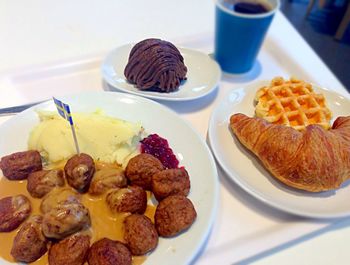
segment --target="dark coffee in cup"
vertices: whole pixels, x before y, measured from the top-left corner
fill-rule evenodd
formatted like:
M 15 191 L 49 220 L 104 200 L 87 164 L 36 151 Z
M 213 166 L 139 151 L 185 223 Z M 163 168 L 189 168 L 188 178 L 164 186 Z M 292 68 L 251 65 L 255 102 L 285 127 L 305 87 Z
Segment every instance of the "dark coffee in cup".
M 232 6 L 233 10 L 238 13 L 247 14 L 261 14 L 269 12 L 271 9 L 271 7 L 267 4 L 263 2 L 254 1 L 256 2 L 250 1 L 236 1 Z
M 265 36 L 273 18 L 280 5 L 280 0 L 216 0 L 215 19 L 215 31 L 214 54 L 214 58 L 220 65 L 222 71 L 231 74 L 244 74 L 251 70 L 256 63 L 256 59 Z

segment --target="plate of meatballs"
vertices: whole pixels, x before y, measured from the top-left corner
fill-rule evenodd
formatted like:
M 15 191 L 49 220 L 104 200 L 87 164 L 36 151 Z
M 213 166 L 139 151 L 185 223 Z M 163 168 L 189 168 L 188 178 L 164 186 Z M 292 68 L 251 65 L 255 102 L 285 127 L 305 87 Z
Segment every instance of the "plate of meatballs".
M 2 246 L 0 250 L 0 264 L 13 264 L 22 263 L 60 265 L 84 265 L 188 264 L 192 262 L 207 240 L 216 213 L 218 194 L 218 182 L 215 162 L 206 144 L 193 128 L 170 110 L 155 102 L 136 96 L 111 92 L 87 92 L 62 98 L 76 112 L 91 112 L 101 108 L 110 116 L 128 121 L 141 123 L 144 129 L 144 135 L 139 144 L 138 151 L 130 158 L 125 166 L 115 163 L 107 163 L 94 159 L 91 154 L 79 153 L 56 163 L 49 163 L 38 150 L 28 150 L 28 138 L 33 127 L 40 123 L 36 110 L 55 111 L 55 105 L 50 101 L 40 104 L 17 115 L 0 126 L 0 240 Z

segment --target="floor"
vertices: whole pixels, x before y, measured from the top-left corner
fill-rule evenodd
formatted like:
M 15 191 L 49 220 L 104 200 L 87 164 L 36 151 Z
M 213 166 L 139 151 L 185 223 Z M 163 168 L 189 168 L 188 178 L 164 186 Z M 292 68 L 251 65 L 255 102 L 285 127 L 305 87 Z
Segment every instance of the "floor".
M 348 90 L 350 93 L 350 25 L 348 28 L 342 40 L 337 42 L 333 37 L 339 24 L 343 14 L 342 1 L 340 0 L 329 3 L 325 8 L 320 9 L 316 3 L 307 19 L 305 16 L 309 0 L 281 0 L 281 9 L 284 14 L 304 38 L 317 53 Z

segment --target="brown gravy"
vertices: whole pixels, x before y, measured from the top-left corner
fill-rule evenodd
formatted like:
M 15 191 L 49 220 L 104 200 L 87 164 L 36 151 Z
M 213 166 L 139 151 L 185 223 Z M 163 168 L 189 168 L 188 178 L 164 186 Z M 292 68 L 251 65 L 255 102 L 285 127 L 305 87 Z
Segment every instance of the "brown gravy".
M 83 232 L 89 234 L 91 237 L 91 243 L 92 243 L 104 237 L 111 238 L 109 239 L 123 241 L 123 224 L 124 218 L 129 214 L 125 213 L 113 214 L 109 209 L 105 201 L 105 195 L 99 196 L 92 196 L 86 193 L 82 197 L 82 203 L 89 209 L 91 217 L 91 228 Z M 41 214 L 40 209 L 41 199 L 38 199 L 31 197 L 26 188 L 26 180 L 20 181 L 10 181 L 1 175 L 0 176 L 0 198 L 2 198 L 18 194 L 23 194 L 31 201 L 32 209 L 31 215 Z M 13 240 L 19 229 L 19 228 L 11 232 L 0 233 L 0 240 L 1 244 L 0 251 L 0 257 L 10 262 L 16 263 L 10 253 Z M 147 216 L 154 222 L 155 206 L 148 204 L 145 214 Z M 48 255 L 47 253 L 36 261 L 30 264 L 37 265 L 48 265 Z M 146 256 L 135 257 L 134 255 L 132 264 L 137 265 L 141 264 L 145 261 Z M 115 165 L 97 164 L 97 169 L 108 166 L 115 167 Z M 148 199 L 151 194 L 147 191 Z

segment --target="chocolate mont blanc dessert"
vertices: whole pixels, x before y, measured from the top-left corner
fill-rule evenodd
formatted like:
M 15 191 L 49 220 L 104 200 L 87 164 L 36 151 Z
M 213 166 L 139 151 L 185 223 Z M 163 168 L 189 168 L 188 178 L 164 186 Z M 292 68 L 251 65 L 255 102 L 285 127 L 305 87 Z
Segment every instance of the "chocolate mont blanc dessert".
M 171 43 L 160 39 L 145 39 L 134 46 L 131 51 L 129 57 L 128 62 L 124 70 L 124 74 L 128 81 L 136 85 L 136 87 L 142 90 L 150 90 L 162 92 L 171 92 L 177 90 L 182 81 L 186 79 L 187 68 L 184 64 L 184 60 L 178 49 Z

